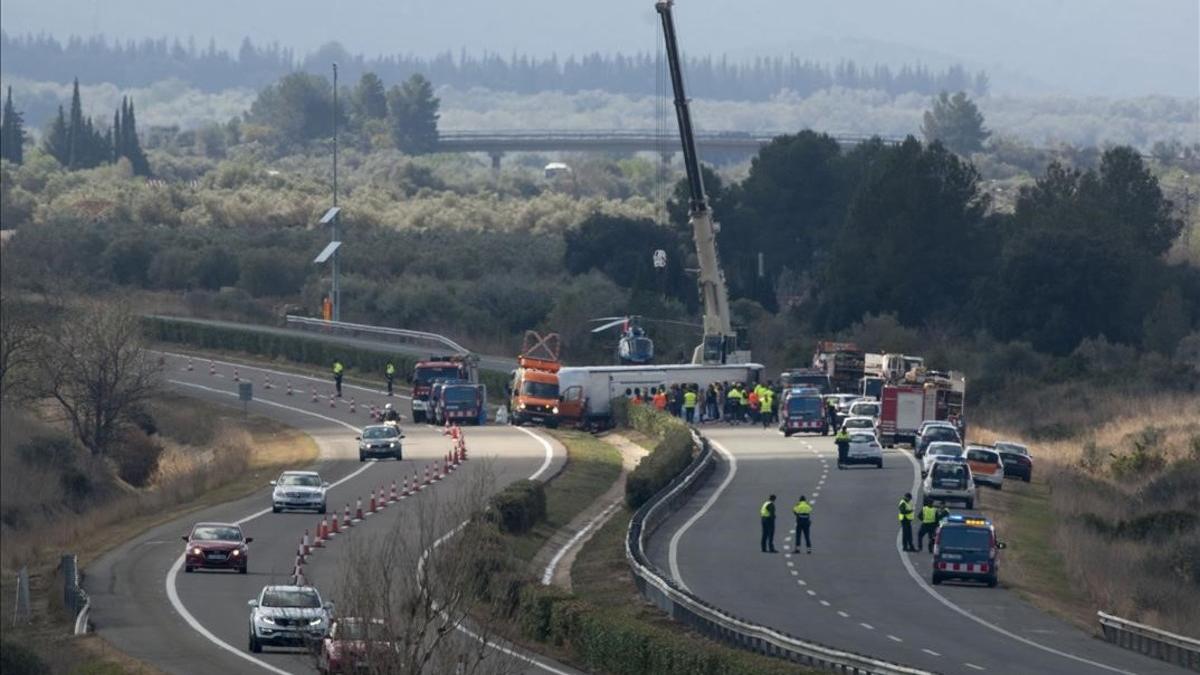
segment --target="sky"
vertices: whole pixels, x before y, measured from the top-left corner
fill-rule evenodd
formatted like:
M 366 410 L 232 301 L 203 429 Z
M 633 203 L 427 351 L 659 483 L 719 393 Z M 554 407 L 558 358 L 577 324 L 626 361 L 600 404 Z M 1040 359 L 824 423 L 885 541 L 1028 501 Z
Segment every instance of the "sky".
M 996 93 L 1124 97 L 1157 94 L 1200 98 L 1200 0 L 677 0 L 675 11 L 681 45 L 686 55 L 726 55 L 734 59 L 793 54 L 822 61 L 851 58 L 863 64 L 921 62 L 935 67 L 960 62 L 973 70 L 988 70 Z M 397 53 L 428 55 L 445 51 L 520 53 L 535 55 L 652 51 L 659 31 L 652 0 L 456 0 L 359 0 L 339 3 L 308 0 L 5 0 L 0 5 L 0 26 L 10 34 L 44 33 L 60 37 L 102 34 L 116 38 L 192 37 L 202 46 L 211 38 L 233 50 L 246 35 L 257 43 L 279 42 L 303 55 L 332 40 L 342 43 L 349 52 L 371 55 Z

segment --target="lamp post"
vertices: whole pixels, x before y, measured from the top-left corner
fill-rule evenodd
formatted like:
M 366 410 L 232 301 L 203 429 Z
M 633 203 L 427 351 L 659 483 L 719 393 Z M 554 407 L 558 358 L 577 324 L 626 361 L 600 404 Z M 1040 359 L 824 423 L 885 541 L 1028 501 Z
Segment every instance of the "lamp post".
M 332 114 L 333 138 L 333 171 L 332 192 L 333 204 L 331 222 L 331 243 L 338 241 L 338 181 L 338 75 L 336 61 L 332 64 L 333 84 L 333 110 Z M 335 248 L 332 257 L 332 321 L 340 321 L 340 308 L 339 257 Z

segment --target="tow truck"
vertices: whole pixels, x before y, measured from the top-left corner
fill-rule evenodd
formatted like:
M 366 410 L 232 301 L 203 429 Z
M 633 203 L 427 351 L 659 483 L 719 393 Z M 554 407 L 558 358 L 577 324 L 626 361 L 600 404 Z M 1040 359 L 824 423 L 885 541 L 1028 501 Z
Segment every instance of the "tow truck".
M 560 340 L 558 333 L 543 335 L 531 330 L 526 332 L 521 353 L 518 357 L 518 368 L 513 371 L 509 394 L 510 398 L 510 420 L 512 424 L 519 425 L 530 422 L 539 423 L 551 428 L 558 427 L 561 400 L 558 373 L 562 366 L 559 360 Z

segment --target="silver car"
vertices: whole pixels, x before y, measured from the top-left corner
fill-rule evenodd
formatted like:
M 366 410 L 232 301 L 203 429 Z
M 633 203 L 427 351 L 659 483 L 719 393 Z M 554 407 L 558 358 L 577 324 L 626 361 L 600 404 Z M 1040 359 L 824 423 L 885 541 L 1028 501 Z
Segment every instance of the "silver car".
M 937 502 L 962 502 L 966 509 L 974 509 L 976 490 L 970 466 L 962 459 L 940 459 L 933 462 L 924 480 L 922 488 L 923 495 Z
M 322 514 L 326 513 L 327 504 L 326 493 L 329 483 L 323 481 L 318 473 L 310 471 L 285 471 L 275 480 L 270 483 L 273 487 L 272 500 L 272 509 L 275 514 L 285 510 L 313 510 Z
M 295 646 L 308 647 L 319 641 L 328 633 L 333 607 L 332 603 L 323 602 L 317 590 L 309 586 L 272 585 L 264 587 L 257 598 L 247 601 L 250 608 L 248 650 L 254 653 L 260 653 L 264 646 Z

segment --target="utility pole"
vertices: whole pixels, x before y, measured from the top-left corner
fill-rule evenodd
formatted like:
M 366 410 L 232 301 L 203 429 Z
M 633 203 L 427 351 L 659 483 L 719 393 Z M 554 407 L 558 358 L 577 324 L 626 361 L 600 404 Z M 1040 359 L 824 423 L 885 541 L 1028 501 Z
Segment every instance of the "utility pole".
M 336 210 L 338 206 L 338 75 L 336 62 L 332 64 L 333 82 L 333 203 L 335 213 L 331 223 L 331 242 L 339 241 L 338 236 L 338 216 Z M 340 305 L 339 262 L 340 257 L 335 250 L 332 261 L 332 321 L 340 321 Z

